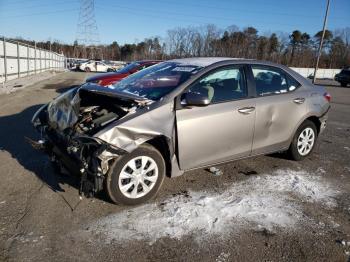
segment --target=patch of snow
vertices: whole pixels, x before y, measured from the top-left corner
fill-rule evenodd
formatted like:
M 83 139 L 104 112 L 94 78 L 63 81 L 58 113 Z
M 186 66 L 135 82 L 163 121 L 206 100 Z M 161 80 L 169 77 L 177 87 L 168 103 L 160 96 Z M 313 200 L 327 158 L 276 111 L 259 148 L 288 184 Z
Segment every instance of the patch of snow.
M 230 253 L 227 253 L 223 252 L 216 258 L 216 262 L 222 262 L 229 261 L 228 258 L 229 260 Z
M 316 172 L 317 173 L 324 174 L 327 172 L 323 169 L 325 168 L 319 167 Z
M 348 151 L 350 150 L 350 148 L 346 146 L 343 148 Z
M 7 202 L 5 201 L 1 201 L 0 204 L 5 204 Z
M 247 226 L 258 225 L 265 228 L 281 227 L 288 228 L 296 226 L 302 219 L 302 208 L 297 204 L 297 200 L 310 202 L 333 203 L 333 196 L 338 193 L 320 177 L 311 175 L 304 171 L 278 170 L 272 175 L 249 176 L 246 180 L 233 184 L 222 193 L 203 192 L 189 192 L 189 196 L 179 195 L 168 199 L 161 204 L 151 203 L 110 215 L 96 222 L 89 230 L 104 234 L 107 240 L 123 240 L 147 239 L 152 242 L 163 237 L 167 237 L 179 239 L 185 235 L 194 234 L 199 236 L 208 234 L 217 235 L 224 235 L 228 232 Z
M 338 228 L 341 226 L 339 224 L 332 220 L 333 221 L 330 221 L 331 226 L 334 228 Z
M 333 197 L 340 192 L 336 190 L 326 182 L 325 182 L 323 178 L 314 175 L 314 177 L 305 171 L 279 170 L 275 172 L 276 176 L 264 175 L 266 176 L 257 177 L 257 179 L 265 180 L 263 184 L 266 190 L 285 192 L 289 192 L 297 196 L 305 198 L 310 202 L 315 202 L 319 201 L 328 206 L 335 206 L 336 203 Z

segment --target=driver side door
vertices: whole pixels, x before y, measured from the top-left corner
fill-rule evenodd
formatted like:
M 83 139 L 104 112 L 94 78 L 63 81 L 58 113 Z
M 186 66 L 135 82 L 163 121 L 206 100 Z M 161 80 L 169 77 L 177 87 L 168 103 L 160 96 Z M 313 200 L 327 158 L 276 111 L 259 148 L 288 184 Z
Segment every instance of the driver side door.
M 231 65 L 216 69 L 210 72 L 190 86 L 185 92 L 205 92 L 210 101 L 209 105 L 203 107 L 186 105 L 186 101 L 182 101 L 183 107 L 176 109 L 176 116 L 178 147 L 178 157 L 181 170 L 187 170 L 243 157 L 250 155 L 252 147 L 254 123 L 255 123 L 255 98 L 249 98 L 244 66 Z

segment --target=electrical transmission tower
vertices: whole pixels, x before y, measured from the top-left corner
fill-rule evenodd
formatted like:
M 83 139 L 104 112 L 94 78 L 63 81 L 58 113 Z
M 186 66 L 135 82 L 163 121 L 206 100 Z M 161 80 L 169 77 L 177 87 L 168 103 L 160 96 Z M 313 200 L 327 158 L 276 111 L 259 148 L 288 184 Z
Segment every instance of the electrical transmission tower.
M 77 46 L 76 47 L 78 52 L 80 52 L 80 56 L 87 58 L 94 59 L 102 59 L 102 53 L 100 48 L 98 47 L 100 43 L 98 29 L 96 20 L 95 15 L 94 0 L 80 0 L 80 7 L 79 18 L 77 28 L 76 42 Z

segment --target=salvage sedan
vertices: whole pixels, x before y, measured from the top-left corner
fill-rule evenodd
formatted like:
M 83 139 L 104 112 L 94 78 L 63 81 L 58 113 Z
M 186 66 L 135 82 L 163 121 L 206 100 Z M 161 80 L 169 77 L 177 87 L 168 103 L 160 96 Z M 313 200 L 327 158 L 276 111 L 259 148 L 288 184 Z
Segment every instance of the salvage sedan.
M 189 170 L 207 167 L 234 160 L 264 154 L 287 151 L 292 159 L 301 160 L 309 155 L 315 146 L 316 139 L 325 128 L 330 97 L 323 87 L 315 86 L 300 75 L 287 67 L 268 62 L 227 58 L 191 58 L 172 60 L 161 63 L 136 73 L 108 88 L 89 83 L 68 91 L 40 109 L 34 116 L 32 122 L 43 136 L 37 144 L 49 154 L 51 160 L 80 175 L 81 179 L 80 192 L 90 196 L 104 189 L 113 202 L 124 204 L 139 204 L 156 195 L 160 188 L 165 176 L 176 177 Z

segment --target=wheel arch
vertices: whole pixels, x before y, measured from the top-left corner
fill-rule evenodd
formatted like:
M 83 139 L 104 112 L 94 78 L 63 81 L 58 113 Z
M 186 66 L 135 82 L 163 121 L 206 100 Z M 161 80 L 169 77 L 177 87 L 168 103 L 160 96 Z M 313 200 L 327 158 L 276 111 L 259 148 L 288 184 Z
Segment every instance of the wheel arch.
M 321 122 L 319 118 L 320 117 L 318 117 L 314 115 L 312 116 L 310 116 L 303 121 L 302 123 L 303 123 L 307 120 L 308 120 L 314 123 L 317 129 L 317 136 L 320 132 L 321 126 Z
M 308 120 L 314 123 L 317 129 L 317 136 L 320 132 L 321 126 L 321 122 L 319 117 L 315 114 L 309 114 L 304 117 L 303 117 L 301 121 L 298 122 L 298 123 L 295 127 L 289 140 L 289 145 L 291 144 L 296 132 L 303 123 Z
M 163 157 L 164 160 L 166 165 L 166 175 L 167 177 L 171 177 L 172 168 L 171 157 L 171 152 L 168 139 L 167 137 L 160 135 L 161 136 L 157 136 L 145 142 L 151 145 L 158 150 Z

